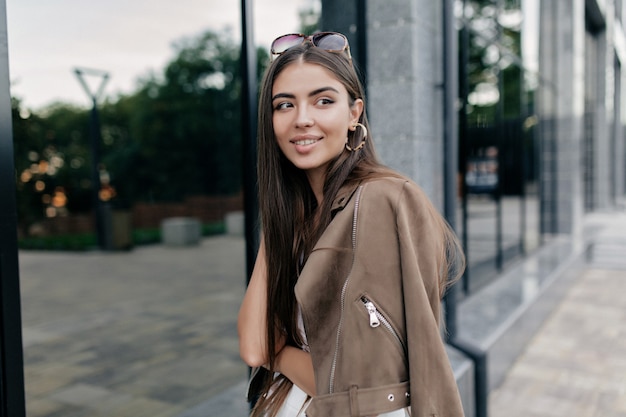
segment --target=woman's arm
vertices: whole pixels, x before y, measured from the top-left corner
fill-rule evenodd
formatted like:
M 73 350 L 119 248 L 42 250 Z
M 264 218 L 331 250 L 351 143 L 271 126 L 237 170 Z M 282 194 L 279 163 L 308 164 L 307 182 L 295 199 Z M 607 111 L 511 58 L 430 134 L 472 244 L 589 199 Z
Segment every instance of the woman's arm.
M 276 358 L 276 371 L 284 375 L 295 384 L 310 396 L 315 396 L 316 392 L 315 381 L 313 366 L 311 357 L 309 353 L 299 348 L 291 346 L 284 346 Z
M 265 365 L 269 362 L 269 356 L 267 350 L 267 325 L 266 321 L 267 299 L 267 279 L 265 250 L 262 238 L 252 275 L 239 311 L 238 320 L 239 347 L 240 355 L 244 362 L 251 367 L 257 367 Z
M 267 299 L 267 283 L 265 249 L 262 239 L 251 278 L 239 311 L 238 320 L 239 347 L 240 355 L 244 362 L 251 367 L 268 366 L 269 356 L 267 350 L 267 325 L 266 321 Z M 309 353 L 292 346 L 285 346 L 283 341 L 276 347 L 279 351 L 276 358 L 276 371 L 284 375 L 309 395 L 315 395 L 315 382 L 312 361 Z

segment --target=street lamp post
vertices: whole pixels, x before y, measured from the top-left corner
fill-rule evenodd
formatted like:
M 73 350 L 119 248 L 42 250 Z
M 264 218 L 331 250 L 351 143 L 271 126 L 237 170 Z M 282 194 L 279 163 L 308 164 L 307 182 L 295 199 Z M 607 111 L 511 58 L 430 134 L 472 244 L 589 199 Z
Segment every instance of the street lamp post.
M 93 208 L 95 215 L 95 221 L 97 241 L 99 249 L 108 249 L 110 245 L 106 236 L 104 206 L 99 195 L 101 186 L 100 175 L 100 146 L 101 140 L 100 125 L 97 106 L 98 100 L 102 94 L 109 77 L 108 73 L 104 71 L 84 68 L 75 68 L 74 70 L 79 82 L 92 102 L 92 107 L 90 121 L 90 137 L 92 158 L 92 198 Z M 93 76 L 101 78 L 100 84 L 95 93 L 91 91 L 85 79 L 85 76 Z

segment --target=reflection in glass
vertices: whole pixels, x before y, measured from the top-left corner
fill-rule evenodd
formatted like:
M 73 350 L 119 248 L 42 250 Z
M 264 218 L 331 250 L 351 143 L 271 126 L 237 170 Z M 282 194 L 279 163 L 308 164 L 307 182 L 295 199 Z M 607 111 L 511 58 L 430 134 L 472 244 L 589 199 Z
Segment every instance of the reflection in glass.
M 534 113 L 534 91 L 537 87 L 538 78 L 536 74 L 538 49 L 536 35 L 524 36 L 524 31 L 537 30 L 537 3 L 530 0 L 524 4 L 519 0 L 481 1 L 465 0 L 460 15 L 461 92 L 464 105 L 460 113 L 460 169 L 463 174 L 463 191 L 461 232 L 468 256 L 468 270 L 464 283 L 465 292 L 472 292 L 487 284 L 510 262 L 538 245 L 538 179 L 536 117 Z

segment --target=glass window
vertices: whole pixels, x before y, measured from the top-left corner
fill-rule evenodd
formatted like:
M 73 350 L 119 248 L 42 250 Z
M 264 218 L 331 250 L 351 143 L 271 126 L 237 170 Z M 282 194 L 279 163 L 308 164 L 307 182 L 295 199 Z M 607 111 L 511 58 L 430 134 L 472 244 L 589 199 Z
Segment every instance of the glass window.
M 468 269 L 464 283 L 465 292 L 472 292 L 489 283 L 504 266 L 538 244 L 538 192 L 537 137 L 535 129 L 537 118 L 534 114 L 534 97 L 533 90 L 536 86 L 537 40 L 523 38 L 524 28 L 528 27 L 521 1 L 468 1 L 461 6 L 460 57 L 460 74 L 461 98 L 465 104 L 460 113 L 460 159 L 464 180 L 461 230 L 468 258 Z M 536 13 L 528 18 L 532 20 L 536 17 Z

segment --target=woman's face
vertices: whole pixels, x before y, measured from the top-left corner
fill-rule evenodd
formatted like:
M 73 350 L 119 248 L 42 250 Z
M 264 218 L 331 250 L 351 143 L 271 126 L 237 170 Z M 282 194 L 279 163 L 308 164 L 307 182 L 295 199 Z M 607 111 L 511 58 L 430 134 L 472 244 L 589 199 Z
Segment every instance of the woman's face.
M 305 171 L 311 183 L 322 184 L 328 164 L 343 151 L 349 130 L 359 119 L 363 106 L 362 99 L 357 99 L 351 106 L 346 88 L 330 71 L 319 65 L 297 61 L 285 68 L 275 79 L 272 90 L 273 128 L 279 146 L 286 158 L 299 168 Z

